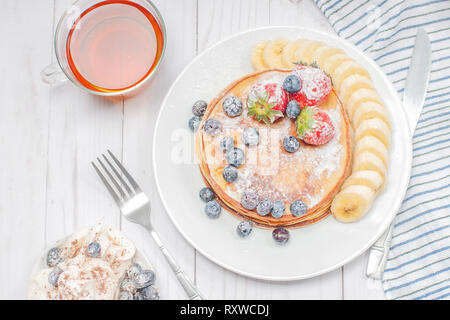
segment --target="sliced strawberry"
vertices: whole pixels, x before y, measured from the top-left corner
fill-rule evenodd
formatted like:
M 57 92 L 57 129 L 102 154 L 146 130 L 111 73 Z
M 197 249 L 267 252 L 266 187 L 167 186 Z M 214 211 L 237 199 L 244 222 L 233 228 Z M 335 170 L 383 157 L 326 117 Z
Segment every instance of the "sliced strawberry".
M 332 85 L 330 77 L 325 74 L 321 69 L 313 66 L 298 65 L 298 66 L 294 68 L 293 73 L 299 77 L 302 82 L 302 86 L 300 90 L 296 93 L 291 95 L 291 99 L 295 99 L 303 106 L 316 106 L 323 102 L 328 96 L 332 89 Z
M 288 96 L 282 87 L 282 86 L 276 83 L 268 83 L 266 84 L 257 84 L 249 91 L 247 102 L 248 112 L 248 116 L 253 117 L 255 120 L 270 124 L 283 116 L 287 106 Z
M 328 142 L 334 137 L 335 129 L 333 124 L 330 118 L 326 112 L 322 110 L 317 107 L 304 107 L 296 121 L 296 125 L 297 133 L 298 137 L 304 142 L 308 144 L 315 145 L 320 145 L 324 144 Z

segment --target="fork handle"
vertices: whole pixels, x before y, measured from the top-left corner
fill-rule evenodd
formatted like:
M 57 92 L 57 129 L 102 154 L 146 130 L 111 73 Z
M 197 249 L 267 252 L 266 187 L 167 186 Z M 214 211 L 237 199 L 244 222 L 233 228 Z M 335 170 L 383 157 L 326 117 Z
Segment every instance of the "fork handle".
M 184 271 L 183 272 L 181 268 L 176 261 L 173 256 L 165 246 L 162 242 L 158 234 L 152 229 L 148 230 L 156 243 L 159 247 L 170 266 L 172 270 L 188 296 L 189 300 L 204 300 L 204 299 L 199 290 L 195 286 Z

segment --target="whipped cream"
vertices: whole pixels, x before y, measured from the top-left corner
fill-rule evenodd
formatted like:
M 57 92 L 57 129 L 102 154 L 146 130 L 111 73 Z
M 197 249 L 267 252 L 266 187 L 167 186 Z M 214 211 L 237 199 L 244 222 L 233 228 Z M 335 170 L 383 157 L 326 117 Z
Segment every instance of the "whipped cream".
M 32 276 L 28 293 L 28 299 L 74 300 L 85 299 L 99 300 L 106 299 L 116 299 L 119 285 L 131 265 L 136 254 L 136 249 L 133 243 L 120 232 L 114 229 L 100 224 L 77 232 L 57 243 L 55 247 L 59 249 L 61 260 L 56 266 L 49 266 L 46 262 L 47 251 L 43 259 L 43 268 Z M 100 244 L 100 252 L 94 258 L 87 253 L 88 245 L 93 242 Z M 49 276 L 52 271 L 59 273 L 55 285 L 50 283 Z

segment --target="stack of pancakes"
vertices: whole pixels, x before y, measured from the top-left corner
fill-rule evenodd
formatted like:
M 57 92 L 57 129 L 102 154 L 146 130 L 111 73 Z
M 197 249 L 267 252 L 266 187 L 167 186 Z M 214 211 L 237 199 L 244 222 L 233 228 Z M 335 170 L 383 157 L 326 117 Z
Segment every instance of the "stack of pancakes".
M 256 83 L 281 83 L 290 72 L 285 70 L 266 70 L 247 75 L 233 82 L 226 88 L 209 104 L 195 137 L 195 146 L 201 173 L 208 187 L 213 189 L 219 202 L 233 214 L 250 220 L 262 227 L 299 227 L 319 221 L 330 213 L 329 209 L 332 201 L 350 171 L 352 153 L 351 130 L 346 113 L 334 90 L 319 107 L 329 114 L 336 129 L 334 138 L 326 144 L 318 146 L 307 145 L 300 140 L 300 149 L 293 153 L 286 152 L 282 145 L 283 138 L 290 135 L 296 136 L 295 120 L 285 117 L 268 126 L 247 116 L 246 106 L 248 93 Z M 249 189 L 257 190 L 260 199 L 269 198 L 274 201 L 282 200 L 287 208 L 282 218 L 275 218 L 270 215 L 261 216 L 254 210 L 247 210 L 240 203 L 241 193 Z M 232 183 L 226 182 L 222 175 L 223 170 L 228 164 L 225 159 L 225 153 L 220 147 L 220 140 L 227 136 L 235 137 L 236 147 L 244 150 L 246 158 L 244 164 L 238 168 L 238 179 Z M 223 100 L 232 94 L 242 101 L 244 109 L 240 116 L 232 118 L 225 114 L 222 107 Z M 244 145 L 241 138 L 243 130 L 250 127 L 258 129 L 260 136 L 259 146 L 248 147 Z M 202 128 L 205 121 L 211 118 L 219 120 L 222 125 L 221 133 L 216 136 L 210 136 Z M 306 214 L 301 216 L 293 216 L 289 209 L 290 203 L 299 198 L 307 204 L 308 209 Z

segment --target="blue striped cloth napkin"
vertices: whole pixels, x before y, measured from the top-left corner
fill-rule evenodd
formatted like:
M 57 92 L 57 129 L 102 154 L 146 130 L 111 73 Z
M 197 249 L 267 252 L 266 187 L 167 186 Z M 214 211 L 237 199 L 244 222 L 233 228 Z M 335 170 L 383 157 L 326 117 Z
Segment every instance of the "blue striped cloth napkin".
M 432 68 L 430 82 L 424 107 L 413 137 L 413 165 L 409 188 L 401 208 L 396 217 L 392 242 L 383 278 L 383 286 L 387 298 L 396 299 L 450 299 L 450 293 L 450 0 L 437 0 L 433 1 L 419 0 L 314 0 L 339 35 L 353 43 L 370 56 L 378 63 L 388 76 L 402 97 L 404 85 L 412 53 L 417 28 L 424 28 L 429 34 L 432 47 Z

